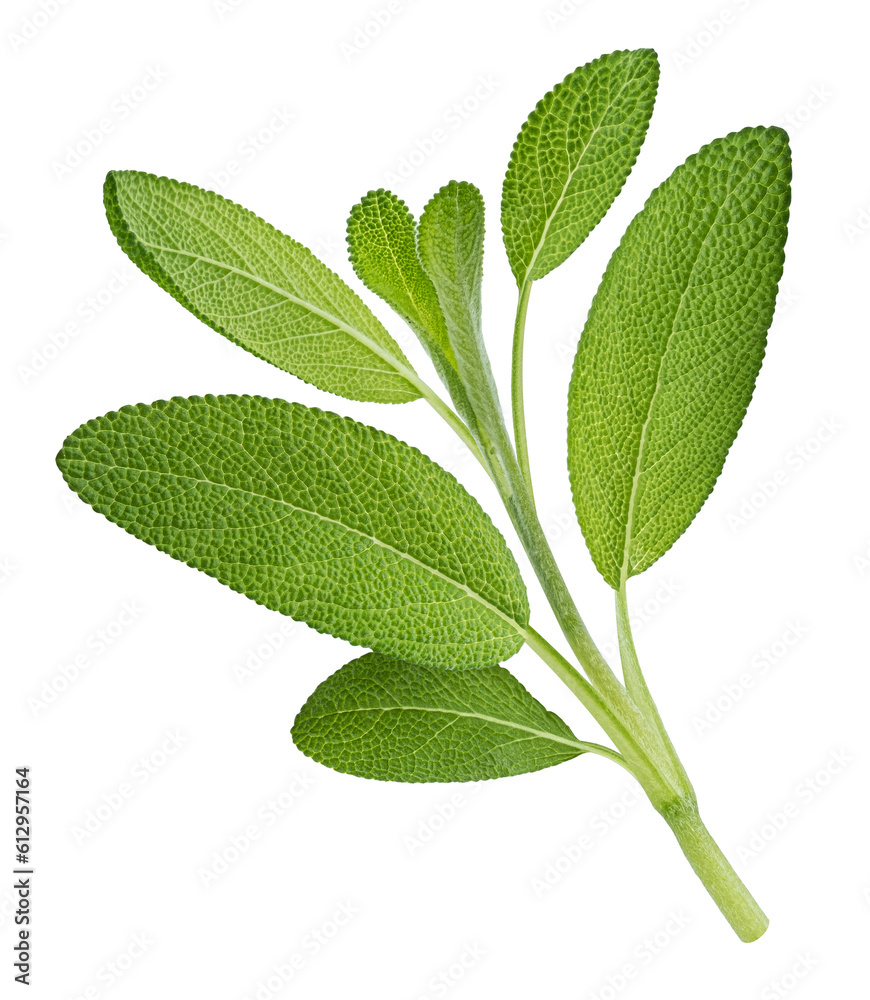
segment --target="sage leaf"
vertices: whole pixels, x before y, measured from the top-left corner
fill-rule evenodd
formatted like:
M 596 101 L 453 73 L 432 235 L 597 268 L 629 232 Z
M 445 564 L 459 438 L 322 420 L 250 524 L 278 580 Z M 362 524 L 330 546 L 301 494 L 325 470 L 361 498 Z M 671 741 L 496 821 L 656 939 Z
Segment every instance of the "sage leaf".
M 380 189 L 367 193 L 351 211 L 348 221 L 347 232 L 350 259 L 356 274 L 367 287 L 389 304 L 415 332 L 464 420 L 473 425 L 474 419 L 470 404 L 459 374 L 456 360 L 434 286 L 422 267 L 417 252 L 416 220 L 403 201 L 391 192 Z
M 529 612 L 525 589 L 516 564 L 500 533 L 477 503 L 451 475 L 416 450 L 384 432 L 335 414 L 293 403 L 250 396 L 207 396 L 128 406 L 82 425 L 65 442 L 57 461 L 67 482 L 87 503 L 137 537 L 266 606 L 355 644 L 442 667 L 482 667 L 515 654 L 522 645 Z
M 484 204 L 480 191 L 471 183 L 452 181 L 437 192 L 425 207 L 419 223 L 418 250 L 425 271 L 433 283 L 456 361 L 458 371 L 477 420 L 487 438 L 495 439 L 501 420 L 497 392 L 483 338 L 481 324 L 481 294 L 484 230 Z
M 560 718 L 544 708 L 507 670 L 499 666 L 451 673 L 370 653 L 341 667 L 317 687 L 297 716 L 292 731 L 294 743 L 304 754 L 337 771 L 380 780 L 411 782 L 477 781 L 535 771 L 575 758 L 586 750 Z
M 420 397 L 419 380 L 398 345 L 353 290 L 306 248 L 280 232 L 253 213 L 215 193 L 193 185 L 137 171 L 111 171 L 105 180 L 104 199 L 108 222 L 122 249 L 139 268 L 207 325 L 260 358 L 324 390 L 350 399 L 388 403 L 408 402 Z
M 763 357 L 783 265 L 790 193 L 790 155 L 787 135 L 779 128 L 753 127 L 716 140 L 688 158 L 651 196 L 627 229 L 606 270 L 594 300 L 576 353 L 569 393 L 569 472 L 576 511 L 589 549 L 602 576 L 615 589 L 654 563 L 688 527 L 711 491 L 743 419 Z
M 519 286 L 548 274 L 575 251 L 604 216 L 628 177 L 645 137 L 656 96 L 659 68 L 655 52 L 649 48 L 606 54 L 574 70 L 538 103 L 516 138 L 503 186 L 501 217 L 503 237 L 511 268 Z

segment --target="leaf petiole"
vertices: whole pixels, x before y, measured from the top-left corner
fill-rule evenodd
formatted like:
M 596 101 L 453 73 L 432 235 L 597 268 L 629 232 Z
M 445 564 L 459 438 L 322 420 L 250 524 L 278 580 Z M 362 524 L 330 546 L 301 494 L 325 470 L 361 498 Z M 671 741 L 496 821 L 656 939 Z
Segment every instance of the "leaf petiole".
M 438 415 L 442 417 L 486 472 L 492 480 L 492 473 L 484 459 L 479 447 L 468 427 L 458 414 L 427 384 L 417 377 L 413 381 L 425 400 L 429 403 Z
M 523 354 L 525 329 L 529 300 L 533 282 L 528 277 L 520 286 L 514 329 L 512 355 L 512 379 L 511 384 L 514 437 L 517 460 L 531 500 L 534 505 L 534 499 L 528 449 L 524 404 L 523 373 Z
M 681 784 L 683 793 L 687 795 L 693 794 L 692 785 L 667 732 L 642 672 L 637 654 L 631 629 L 626 592 L 626 587 L 624 583 L 616 592 L 616 613 L 618 640 L 625 684 L 628 694 L 645 717 L 653 730 L 657 733 Z

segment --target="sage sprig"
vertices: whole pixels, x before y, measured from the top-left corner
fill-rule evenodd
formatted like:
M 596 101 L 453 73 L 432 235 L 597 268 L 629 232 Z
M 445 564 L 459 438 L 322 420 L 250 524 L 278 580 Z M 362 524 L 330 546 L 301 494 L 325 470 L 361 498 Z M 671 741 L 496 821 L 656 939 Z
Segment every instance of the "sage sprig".
M 240 206 L 193 185 L 134 171 L 112 171 L 104 184 L 106 213 L 113 233 L 128 257 L 199 319 L 253 354 L 327 392 L 355 400 L 390 404 L 425 399 L 463 440 L 490 476 L 571 651 L 566 655 L 532 626 L 525 584 L 508 545 L 477 501 L 443 468 L 392 435 L 331 412 L 251 395 L 189 397 L 128 406 L 86 422 L 67 438 L 56 460 L 68 484 L 95 509 L 136 536 L 263 605 L 369 650 L 322 682 L 296 716 L 292 736 L 299 750 L 331 768 L 363 777 L 397 781 L 477 781 L 536 771 L 592 752 L 618 763 L 637 779 L 720 909 L 744 942 L 761 936 L 768 920 L 704 827 L 693 788 L 644 679 L 628 620 L 627 582 L 663 556 L 689 526 L 714 486 L 754 391 L 783 265 L 790 192 L 790 155 L 786 133 L 776 127 L 750 127 L 710 142 L 673 171 L 634 218 L 606 268 L 577 349 L 568 396 L 568 470 L 578 519 L 594 563 L 615 594 L 621 673 L 608 664 L 590 636 L 548 545 L 534 503 L 523 407 L 522 357 L 531 286 L 574 254 L 620 192 L 644 142 L 660 72 L 653 50 L 607 54 L 573 71 L 540 101 L 517 136 L 504 182 L 500 225 L 518 296 L 513 348 L 511 441 L 484 341 L 481 302 L 485 230 L 483 197 L 472 183 L 450 181 L 423 208 L 419 221 L 394 193 L 370 190 L 349 213 L 348 242 L 353 270 L 415 333 L 448 393 L 452 406 L 421 379 L 390 333 L 352 289 L 304 247 Z M 608 736 L 613 746 L 582 740 L 501 665 L 527 644 L 566 684 Z

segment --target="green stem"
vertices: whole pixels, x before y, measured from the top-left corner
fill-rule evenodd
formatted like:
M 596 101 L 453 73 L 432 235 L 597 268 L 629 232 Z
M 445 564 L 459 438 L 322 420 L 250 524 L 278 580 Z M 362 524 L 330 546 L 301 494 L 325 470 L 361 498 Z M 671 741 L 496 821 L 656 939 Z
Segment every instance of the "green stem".
M 649 689 L 640 666 L 631 629 L 625 583 L 616 592 L 616 613 L 619 647 L 625 685 L 629 695 L 658 735 L 664 749 L 670 758 L 684 794 L 693 795 L 692 785 L 671 741 Z
M 495 387 L 490 380 L 486 390 L 488 395 L 478 407 L 477 428 L 481 452 L 514 527 L 565 637 L 586 674 L 584 679 L 606 710 L 606 715 L 599 718 L 588 703 L 584 702 L 611 738 L 616 740 L 615 731 L 604 723 L 618 723 L 621 742 L 617 742 L 617 748 L 650 772 L 649 781 L 663 780 L 673 796 L 680 791 L 681 785 L 672 763 L 661 742 L 597 648 L 572 598 L 544 533 L 505 426 Z
M 655 806 L 672 830 L 686 858 L 713 900 L 741 940 L 748 943 L 756 940 L 763 935 L 768 926 L 769 920 L 713 839 L 699 815 L 694 799 L 683 799 L 669 805 Z
M 523 380 L 523 359 L 524 335 L 529 301 L 532 285 L 532 280 L 526 280 L 520 288 L 514 328 L 512 356 L 512 406 L 515 448 L 520 471 L 532 501 L 534 503 L 525 420 Z
M 524 632 L 527 645 L 544 661 L 580 701 L 611 739 L 624 759 L 626 768 L 636 777 L 648 794 L 662 801 L 670 801 L 678 792 L 661 775 L 658 762 L 651 758 L 644 744 L 602 695 L 569 661 L 532 627 L 528 626 Z
M 635 778 L 636 776 L 633 769 L 622 755 L 608 747 L 588 741 L 574 741 L 574 745 L 586 752 L 592 753 L 610 760 L 618 764 Z
M 470 452 L 492 479 L 492 473 L 486 463 L 478 445 L 468 427 L 455 411 L 429 386 L 418 378 L 415 384 L 426 400 L 459 437 Z
M 527 643 L 553 670 L 600 724 L 621 751 L 618 762 L 638 780 L 653 805 L 669 825 L 689 863 L 712 898 L 741 940 L 751 942 L 760 937 L 769 925 L 767 918 L 712 837 L 698 814 L 696 798 L 689 784 L 688 791 L 677 790 L 649 758 L 633 733 L 627 731 L 595 688 L 537 632 L 529 626 L 526 638 Z
M 602 747 L 597 750 L 618 761 L 636 777 L 655 808 L 669 824 L 691 866 L 740 938 L 745 941 L 756 940 L 767 928 L 767 919 L 701 822 L 691 785 L 668 737 L 642 675 L 630 631 L 624 587 L 617 596 L 617 618 L 627 688 L 620 682 L 595 645 L 567 588 L 539 520 L 529 488 L 527 453 L 525 473 L 521 470 L 502 417 L 494 384 L 488 390 L 491 400 L 476 415 L 478 422 L 476 437 L 479 449 L 470 447 L 471 431 L 428 387 L 425 396 L 461 437 L 491 476 L 568 643 L 585 672 L 585 677 L 530 626 L 523 631 L 526 642 L 559 676 L 614 742 L 617 753 Z M 529 293 L 522 294 L 517 323 L 519 345 L 515 336 L 515 371 L 522 351 L 522 332 Z M 518 447 L 525 450 L 525 428 L 521 420 L 517 437 Z M 521 402 L 522 382 L 520 375 L 519 398 Z

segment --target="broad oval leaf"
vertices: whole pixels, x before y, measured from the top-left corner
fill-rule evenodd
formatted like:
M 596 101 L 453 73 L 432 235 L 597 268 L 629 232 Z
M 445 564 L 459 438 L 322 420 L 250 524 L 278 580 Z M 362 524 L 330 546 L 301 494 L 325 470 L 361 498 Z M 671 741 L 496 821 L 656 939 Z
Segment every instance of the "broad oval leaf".
M 350 259 L 356 274 L 368 288 L 387 302 L 408 324 L 420 340 L 463 419 L 473 426 L 474 416 L 462 381 L 433 283 L 423 269 L 417 251 L 416 222 L 406 204 L 393 193 L 381 189 L 367 193 L 351 211 L 348 221 L 347 232 Z
M 215 193 L 193 185 L 137 171 L 111 171 L 105 180 L 104 199 L 108 221 L 122 249 L 132 261 L 201 321 L 255 355 L 321 389 L 355 400 L 389 403 L 409 402 L 421 396 L 416 375 L 398 345 L 353 290 L 306 248 L 280 232 L 253 213 Z
M 577 68 L 540 101 L 523 126 L 513 148 L 503 187 L 501 218 L 504 242 L 512 270 L 519 286 L 542 277 L 566 260 L 601 220 L 626 181 L 644 141 L 657 90 L 659 67 L 655 52 L 651 48 L 610 53 Z
M 128 406 L 82 425 L 65 442 L 57 461 L 68 484 L 95 509 L 136 536 L 266 606 L 355 644 L 439 666 L 474 667 L 489 665 L 519 651 L 528 619 L 527 596 L 515 561 L 489 517 L 451 475 L 415 449 L 385 433 L 336 414 L 282 401 L 249 396 L 207 396 Z
M 422 666 L 371 653 L 345 665 L 319 685 L 298 714 L 291 733 L 296 746 L 309 757 L 337 771 L 373 779 L 408 782 L 478 781 L 535 771 L 564 762 L 586 751 L 561 718 L 546 710 L 506 669 L 496 666 L 458 673 Z
M 587 544 L 601 574 L 615 590 L 654 563 L 688 527 L 711 491 L 743 419 L 763 357 L 784 259 L 791 172 L 787 133 L 779 128 L 753 127 L 712 142 L 687 159 L 652 195 L 630 225 L 609 263 L 594 300 L 576 353 L 569 393 L 569 468 L 574 502 Z

